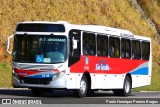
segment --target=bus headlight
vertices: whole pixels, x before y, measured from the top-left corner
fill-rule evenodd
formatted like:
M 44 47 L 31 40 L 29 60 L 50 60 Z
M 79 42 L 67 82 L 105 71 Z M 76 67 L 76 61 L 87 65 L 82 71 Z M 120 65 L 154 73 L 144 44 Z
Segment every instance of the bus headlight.
M 59 76 L 63 75 L 64 73 L 65 75 L 65 71 L 61 71 L 60 73 L 59 71 Z
M 12 69 L 12 73 L 15 78 L 19 79 L 18 74 L 13 70 Z
M 64 71 L 60 71 L 56 73 L 53 75 L 53 79 L 57 78 L 65 74 L 65 69 Z

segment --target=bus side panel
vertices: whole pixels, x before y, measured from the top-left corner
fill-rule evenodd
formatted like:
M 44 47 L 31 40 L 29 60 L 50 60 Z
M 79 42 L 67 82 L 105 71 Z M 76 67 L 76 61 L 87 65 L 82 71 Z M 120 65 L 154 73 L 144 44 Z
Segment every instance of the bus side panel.
M 133 75 L 133 80 L 132 78 L 133 83 L 133 87 L 137 87 L 142 85 L 146 85 L 146 83 L 138 84 L 136 86 L 136 82 L 133 81 L 141 81 L 141 79 L 135 80 L 134 75 L 141 75 L 148 76 L 149 72 L 148 70 L 149 68 L 148 63 L 150 62 L 146 60 L 133 60 L 129 59 L 111 58 L 104 57 L 90 56 L 81 56 L 80 60 L 76 63 L 71 66 L 70 69 L 70 73 L 79 73 L 83 74 L 84 72 L 88 72 L 91 76 L 91 88 L 94 89 L 103 89 L 122 88 L 123 86 L 124 79 L 127 73 Z M 79 81 L 77 81 L 77 84 L 79 84 Z
M 105 82 L 105 78 L 104 74 L 94 74 L 95 76 L 94 89 L 101 89 L 105 88 L 103 84 Z
M 79 89 L 80 87 L 80 81 L 82 77 L 82 73 L 70 73 L 68 76 L 67 89 Z
M 120 75 L 108 74 L 109 75 L 103 74 L 91 74 L 91 81 L 92 79 L 91 89 L 113 89 L 120 88 L 118 89 L 123 88 L 124 76 L 125 75 L 118 74 Z
M 147 75 L 132 75 L 132 88 L 140 87 L 143 86 L 150 85 L 150 81 L 151 77 Z
M 123 74 L 124 75 L 118 74 L 119 75 L 111 74 L 107 74 L 109 75 L 103 74 L 95 74 L 94 73 L 90 74 L 91 76 L 91 89 L 119 89 L 123 88 L 123 84 L 125 75 Z M 81 73 L 71 73 L 68 77 L 67 89 L 79 89 L 80 87 L 80 81 L 82 77 L 83 74 Z
M 107 89 L 122 89 L 123 87 L 124 78 L 124 74 L 120 75 L 122 74 L 115 75 L 113 74 L 110 74 L 106 76 L 105 87 Z
M 132 88 L 140 87 L 143 86 L 150 85 L 151 81 L 151 68 L 150 61 L 148 62 L 146 62 L 142 64 L 135 69 L 131 72 L 132 80 Z
M 134 74 L 133 72 L 132 77 L 132 88 L 134 88 L 144 86 L 152 84 L 151 83 L 151 59 L 150 61 L 145 63 L 142 65 L 140 66 L 144 66 L 142 67 L 146 69 L 142 69 L 138 72 L 135 72 L 138 74 Z

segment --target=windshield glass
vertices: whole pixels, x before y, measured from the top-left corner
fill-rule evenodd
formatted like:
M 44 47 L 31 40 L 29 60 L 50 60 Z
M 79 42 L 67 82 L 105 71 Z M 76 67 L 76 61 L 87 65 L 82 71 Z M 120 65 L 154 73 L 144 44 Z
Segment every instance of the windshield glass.
M 67 54 L 67 50 L 66 45 L 67 47 L 67 41 L 66 36 L 60 35 L 15 35 L 14 40 L 13 60 L 13 61 L 18 62 L 38 63 L 57 63 L 64 62 L 66 60 Z

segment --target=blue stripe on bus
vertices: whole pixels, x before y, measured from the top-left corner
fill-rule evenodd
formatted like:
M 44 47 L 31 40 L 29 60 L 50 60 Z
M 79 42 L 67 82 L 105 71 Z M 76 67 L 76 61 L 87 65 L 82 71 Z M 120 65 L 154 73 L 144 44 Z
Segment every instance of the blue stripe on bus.
M 130 73 L 133 75 L 148 75 L 148 69 L 149 71 L 148 67 L 143 67 L 145 68 L 141 68 L 136 70 Z
M 53 76 L 53 74 L 37 74 L 33 75 L 25 76 L 28 78 L 52 78 Z

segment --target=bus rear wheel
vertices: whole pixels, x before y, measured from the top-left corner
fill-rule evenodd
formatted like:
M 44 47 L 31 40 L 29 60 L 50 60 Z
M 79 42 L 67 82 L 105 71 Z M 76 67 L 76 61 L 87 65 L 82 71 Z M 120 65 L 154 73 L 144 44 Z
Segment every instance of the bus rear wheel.
M 85 75 L 83 75 L 81 80 L 80 83 L 80 89 L 74 90 L 75 96 L 81 98 L 85 97 L 87 93 L 88 85 L 87 79 Z
M 113 90 L 114 95 L 119 96 L 129 96 L 131 93 L 131 89 L 132 85 L 131 80 L 129 76 L 126 76 L 124 82 L 123 89 L 117 89 Z

